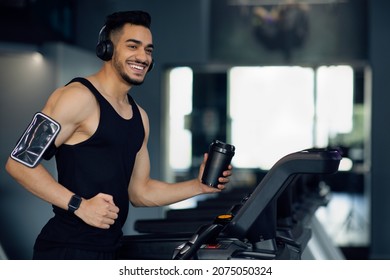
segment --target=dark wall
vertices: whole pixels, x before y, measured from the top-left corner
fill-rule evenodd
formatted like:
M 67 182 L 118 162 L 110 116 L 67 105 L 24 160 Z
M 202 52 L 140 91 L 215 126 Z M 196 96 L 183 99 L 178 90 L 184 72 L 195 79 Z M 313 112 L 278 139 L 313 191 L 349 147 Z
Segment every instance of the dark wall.
M 390 131 L 387 126 L 387 122 L 390 118 L 389 103 L 390 105 L 390 81 L 388 75 L 388 70 L 390 59 L 390 38 L 388 27 L 390 24 L 390 18 L 387 12 L 390 8 L 390 1 L 371 0 L 369 8 L 369 58 L 372 69 L 372 113 L 371 150 L 372 154 L 371 169 L 371 229 L 371 257 L 374 259 L 390 259 L 390 221 L 389 217 L 390 211 L 390 179 L 389 166 L 390 150 L 389 146 L 390 140 Z
M 211 59 L 216 62 L 253 65 L 302 64 L 314 65 L 319 64 L 361 61 L 367 59 L 367 0 L 341 1 L 335 1 L 331 4 L 325 2 L 295 1 L 301 5 L 271 5 L 272 1 L 266 2 L 269 4 L 261 5 L 261 1 L 252 1 L 253 5 L 233 5 L 236 1 L 213 0 L 211 4 Z M 283 3 L 283 1 L 274 1 L 274 3 Z
M 45 60 L 43 64 L 34 60 L 32 53 L 27 53 L 23 55 L 15 54 L 0 55 L 0 96 L 1 100 L 0 105 L 0 122 L 1 132 L 0 163 L 1 165 L 0 176 L 0 241 L 7 254 L 15 258 L 25 258 L 30 256 L 32 245 L 35 239 L 35 235 L 43 224 L 43 219 L 47 219 L 50 215 L 50 206 L 43 203 L 18 185 L 4 170 L 4 166 L 10 152 L 13 147 L 35 112 L 39 110 L 44 104 L 44 100 L 48 97 L 48 93 L 54 86 L 53 71 L 52 64 Z

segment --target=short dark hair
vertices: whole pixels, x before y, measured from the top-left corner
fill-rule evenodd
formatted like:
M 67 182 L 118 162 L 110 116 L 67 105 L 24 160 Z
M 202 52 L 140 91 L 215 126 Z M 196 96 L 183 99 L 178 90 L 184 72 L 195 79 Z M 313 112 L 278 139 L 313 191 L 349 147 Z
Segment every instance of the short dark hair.
M 111 33 L 113 31 L 121 28 L 127 23 L 143 26 L 149 29 L 150 29 L 151 25 L 151 18 L 150 14 L 144 11 L 137 10 L 135 11 L 126 11 L 116 12 L 106 17 L 105 27 L 107 35 Z

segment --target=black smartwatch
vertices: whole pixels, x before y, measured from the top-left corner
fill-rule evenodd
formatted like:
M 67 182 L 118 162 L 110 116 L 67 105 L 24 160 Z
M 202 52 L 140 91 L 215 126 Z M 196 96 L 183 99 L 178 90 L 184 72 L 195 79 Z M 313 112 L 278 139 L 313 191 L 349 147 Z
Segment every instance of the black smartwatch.
M 68 204 L 68 211 L 72 213 L 74 213 L 79 207 L 82 201 L 82 198 L 76 194 L 72 196 Z

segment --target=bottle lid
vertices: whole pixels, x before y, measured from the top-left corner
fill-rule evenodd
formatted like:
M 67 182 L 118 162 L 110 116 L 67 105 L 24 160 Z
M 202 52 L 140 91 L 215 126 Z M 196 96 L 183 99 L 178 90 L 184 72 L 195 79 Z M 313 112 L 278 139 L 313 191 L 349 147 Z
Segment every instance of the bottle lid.
M 223 142 L 218 140 L 214 140 L 211 145 L 213 148 L 214 149 L 220 152 L 225 153 L 233 153 L 234 155 L 235 150 L 235 146 Z

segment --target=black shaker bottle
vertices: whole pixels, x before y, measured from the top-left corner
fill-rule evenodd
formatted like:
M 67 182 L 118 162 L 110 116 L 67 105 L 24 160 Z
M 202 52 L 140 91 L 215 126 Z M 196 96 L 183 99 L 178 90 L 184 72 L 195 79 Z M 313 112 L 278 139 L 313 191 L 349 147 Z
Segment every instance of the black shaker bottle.
M 235 148 L 233 145 L 227 144 L 218 140 L 214 140 L 209 147 L 208 158 L 206 162 L 205 167 L 202 178 L 202 183 L 212 187 L 217 187 L 218 183 L 218 178 L 223 176 L 223 171 L 227 170 L 232 158 L 235 153 Z

